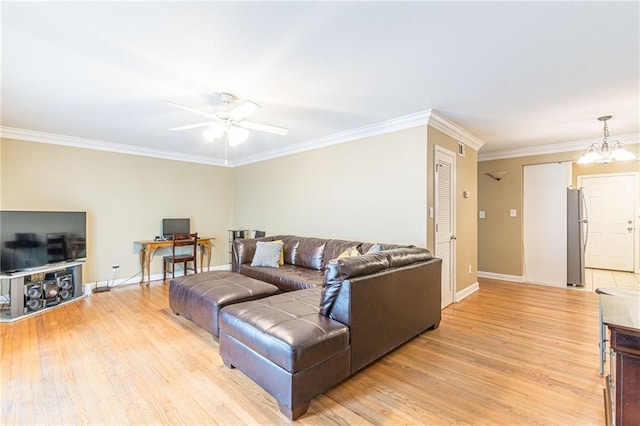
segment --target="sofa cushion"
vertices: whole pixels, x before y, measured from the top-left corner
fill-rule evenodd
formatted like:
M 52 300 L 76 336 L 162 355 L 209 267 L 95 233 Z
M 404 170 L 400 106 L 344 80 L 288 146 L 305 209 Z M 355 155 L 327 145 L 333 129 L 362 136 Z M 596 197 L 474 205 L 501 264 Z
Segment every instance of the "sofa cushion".
M 326 239 L 312 238 L 300 238 L 297 248 L 294 265 L 316 270 L 321 270 L 323 267 L 324 251 L 327 241 Z
M 317 286 L 320 287 L 323 283 L 323 271 L 308 269 L 284 263 L 286 264 L 277 269 L 271 268 L 266 268 L 254 267 L 246 264 L 241 266 L 239 272 L 244 275 L 262 281 L 275 285 L 282 291 L 291 291 L 309 288 Z
M 171 279 L 169 287 L 169 305 L 174 312 L 194 322 L 209 332 L 217 339 L 219 332 L 218 318 L 220 309 L 230 304 L 247 301 L 269 296 L 279 292 L 277 287 L 261 281 L 230 271 L 210 271 L 202 273 L 184 276 Z
M 278 260 L 278 264 L 281 266 L 284 265 L 284 242 L 281 240 L 276 240 L 272 242 L 281 243 L 282 245 L 282 247 L 280 251 L 280 255 Z
M 225 333 L 287 371 L 293 373 L 303 370 L 324 360 L 347 348 L 349 344 L 349 328 L 342 324 L 318 313 L 318 305 L 321 289 L 314 288 L 293 292 L 285 293 L 254 301 L 227 306 L 221 310 L 220 319 L 221 333 Z
M 327 263 L 331 260 L 339 257 L 341 253 L 342 253 L 355 247 L 356 249 L 360 250 L 360 246 L 362 245 L 362 242 L 336 239 L 331 239 L 327 241 L 324 252 L 323 267 L 326 267 Z
M 284 264 L 295 265 L 295 261 L 298 247 L 301 237 L 294 236 L 288 235 L 274 237 L 277 240 L 283 241 L 284 246 L 283 248 Z
M 360 248 L 361 253 L 366 254 L 372 254 L 375 252 L 389 250 L 397 248 L 408 247 L 416 247 L 411 245 L 403 245 L 384 243 L 371 243 L 363 242 Z
M 251 266 L 279 268 L 279 263 L 280 255 L 283 249 L 283 242 L 266 242 L 260 241 L 256 243 L 256 250 L 251 263 Z

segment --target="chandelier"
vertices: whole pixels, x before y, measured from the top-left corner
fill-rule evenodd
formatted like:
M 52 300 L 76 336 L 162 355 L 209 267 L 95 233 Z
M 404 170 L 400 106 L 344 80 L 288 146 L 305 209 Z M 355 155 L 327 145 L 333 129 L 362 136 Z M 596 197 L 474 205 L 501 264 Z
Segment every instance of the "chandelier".
M 599 146 L 595 143 L 590 145 L 577 162 L 579 164 L 601 163 L 606 164 L 610 163 L 613 161 L 622 161 L 633 160 L 637 157 L 623 145 L 624 144 L 616 140 L 612 141 L 610 146 L 608 141 L 609 133 L 607 121 L 613 117 L 610 115 L 599 117 L 598 120 L 604 122 L 603 135 L 603 140 L 601 145 Z

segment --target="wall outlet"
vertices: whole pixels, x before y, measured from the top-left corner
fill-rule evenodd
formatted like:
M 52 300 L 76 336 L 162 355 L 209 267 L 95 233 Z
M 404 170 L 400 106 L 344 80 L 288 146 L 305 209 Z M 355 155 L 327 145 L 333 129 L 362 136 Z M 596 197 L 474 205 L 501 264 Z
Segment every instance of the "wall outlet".
M 479 211 L 479 217 L 480 219 L 484 219 L 485 217 L 485 211 Z
M 510 217 L 517 217 L 517 210 L 515 209 L 510 209 Z
M 468 267 L 468 273 L 471 274 L 472 272 L 472 265 L 469 264 Z

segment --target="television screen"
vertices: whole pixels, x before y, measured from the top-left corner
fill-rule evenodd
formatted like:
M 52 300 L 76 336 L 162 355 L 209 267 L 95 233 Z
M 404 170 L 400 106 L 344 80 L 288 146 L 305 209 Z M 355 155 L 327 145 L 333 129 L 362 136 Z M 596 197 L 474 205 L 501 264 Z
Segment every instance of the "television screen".
M 28 211 L 0 211 L 0 272 L 5 273 L 86 258 L 86 212 Z
M 180 233 L 190 233 L 190 219 L 186 218 L 165 218 L 162 225 L 163 229 L 162 233 L 165 238 L 172 238 L 173 234 Z

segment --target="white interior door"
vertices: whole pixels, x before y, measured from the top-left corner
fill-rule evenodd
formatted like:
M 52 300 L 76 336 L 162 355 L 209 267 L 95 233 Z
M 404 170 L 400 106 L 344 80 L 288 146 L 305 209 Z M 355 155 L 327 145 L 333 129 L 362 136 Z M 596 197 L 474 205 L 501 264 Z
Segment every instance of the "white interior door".
M 578 186 L 584 189 L 587 207 L 589 227 L 585 261 L 586 267 L 593 268 L 627 271 L 634 271 L 634 204 L 636 189 L 637 175 L 631 174 L 617 174 L 613 175 L 600 175 L 578 176 Z
M 442 297 L 441 302 L 443 308 L 453 303 L 455 291 L 455 174 L 455 153 L 438 146 L 435 146 L 435 177 L 434 181 L 435 199 L 435 256 L 442 259 Z
M 567 189 L 571 176 L 571 163 L 552 163 L 524 166 L 523 234 L 525 282 L 561 287 L 566 287 L 567 283 Z

